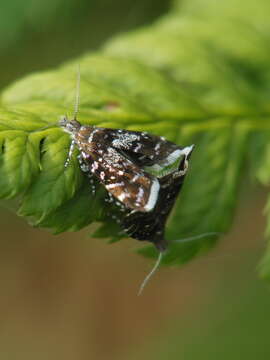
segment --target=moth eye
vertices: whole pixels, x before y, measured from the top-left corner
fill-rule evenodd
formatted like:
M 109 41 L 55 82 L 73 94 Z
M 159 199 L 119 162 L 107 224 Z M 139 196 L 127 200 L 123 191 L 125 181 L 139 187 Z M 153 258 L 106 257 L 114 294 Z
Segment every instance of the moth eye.
M 65 116 L 61 116 L 59 122 L 59 126 L 64 127 L 67 125 L 68 121 L 67 117 Z

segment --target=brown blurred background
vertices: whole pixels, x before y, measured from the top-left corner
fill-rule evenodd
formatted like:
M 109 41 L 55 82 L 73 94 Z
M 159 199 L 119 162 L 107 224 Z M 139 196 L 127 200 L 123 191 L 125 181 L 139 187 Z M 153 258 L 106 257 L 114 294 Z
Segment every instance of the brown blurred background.
M 258 279 L 255 270 L 262 253 L 264 221 L 261 214 L 264 203 L 264 193 L 257 191 L 252 198 L 241 203 L 232 233 L 223 238 L 215 250 L 180 269 L 176 268 L 161 269 L 147 286 L 142 296 L 137 298 L 138 287 L 151 265 L 150 261 L 134 254 L 133 250 L 137 245 L 135 240 L 126 240 L 110 246 L 102 241 L 89 238 L 87 229 L 78 233 L 54 236 L 47 232 L 32 228 L 21 219 L 6 210 L 1 213 L 0 273 L 2 286 L 0 301 L 0 358 L 17 359 L 98 359 L 157 358 L 164 359 L 193 358 L 193 351 L 198 351 L 198 358 L 213 359 L 222 354 L 226 348 L 239 356 L 246 351 L 250 356 L 250 346 L 255 356 L 258 350 L 269 353 L 267 330 L 268 326 L 270 293 L 268 285 Z M 238 325 L 240 338 L 233 334 Z M 206 347 L 204 356 L 198 346 Z M 217 345 L 216 336 L 222 344 Z M 264 347 L 258 349 L 262 341 Z

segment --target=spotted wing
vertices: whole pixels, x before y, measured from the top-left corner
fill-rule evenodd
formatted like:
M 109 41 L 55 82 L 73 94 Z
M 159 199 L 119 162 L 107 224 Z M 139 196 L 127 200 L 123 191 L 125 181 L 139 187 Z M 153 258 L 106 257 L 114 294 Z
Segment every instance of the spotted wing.
M 149 173 L 158 178 L 161 178 L 168 174 L 176 172 L 180 164 L 183 160 L 188 158 L 193 149 L 193 145 L 185 147 L 181 147 L 167 140 L 163 137 L 156 136 L 145 132 L 140 132 L 124 130 L 115 130 L 109 129 L 109 136 L 111 145 L 133 160 L 139 166 Z
M 175 144 L 167 140 L 163 137 L 161 137 L 144 132 L 133 131 L 117 129 L 110 129 L 110 140 L 113 147 L 128 153 L 137 154 L 136 158 L 140 165 L 145 164 L 154 164 L 165 159 L 171 153 L 180 148 Z
M 159 179 L 160 183 L 160 190 L 158 199 L 155 208 L 150 212 L 146 214 L 139 212 L 134 213 L 130 212 L 123 218 L 121 225 L 126 233 L 131 237 L 143 241 L 149 241 L 155 244 L 155 245 L 159 251 L 165 250 L 167 246 L 164 236 L 166 221 L 172 209 L 183 184 L 183 183 L 186 174 L 174 177 L 171 175 L 164 176 L 163 178 Z M 181 167 L 178 171 L 182 171 Z
M 163 138 L 145 133 L 92 127 L 82 127 L 74 138 L 87 169 L 92 172 L 113 196 L 127 207 L 121 222 L 122 227 L 129 236 L 139 240 L 152 241 L 160 251 L 165 248 L 164 231 L 166 220 L 173 206 L 182 184 L 187 168 L 188 162 L 193 146 L 182 148 L 170 142 Z M 166 169 L 175 162 L 175 168 Z
M 129 159 L 112 147 L 100 146 L 96 151 L 92 149 L 90 153 L 82 152 L 83 161 L 89 164 L 91 161 L 91 166 L 90 170 L 113 196 L 120 202 L 130 209 L 142 212 L 146 212 L 153 209 L 157 200 L 160 186 L 158 180 L 153 176 L 147 173 Z

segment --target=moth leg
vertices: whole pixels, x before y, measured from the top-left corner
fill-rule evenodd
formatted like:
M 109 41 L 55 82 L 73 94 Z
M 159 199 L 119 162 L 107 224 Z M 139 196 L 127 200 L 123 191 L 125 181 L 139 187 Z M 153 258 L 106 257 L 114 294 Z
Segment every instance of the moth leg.
M 70 146 L 68 155 L 64 165 L 66 168 L 69 165 L 70 161 L 71 158 L 75 147 L 75 142 L 76 141 L 72 140 Z
M 105 202 L 112 203 L 115 201 L 115 200 L 111 193 L 107 191 L 105 198 Z
M 92 178 L 92 174 L 90 173 L 89 174 L 90 169 L 90 168 L 89 164 L 85 163 L 85 162 L 81 154 L 80 153 L 77 157 L 79 162 L 79 165 L 82 171 L 88 173 L 89 173 L 88 175 L 89 177 L 91 176 Z
M 90 180 L 91 188 L 93 197 L 96 193 L 96 186 L 92 175 L 89 174 L 88 176 Z
M 77 157 L 79 162 L 79 165 L 82 171 L 88 174 L 86 175 L 88 176 L 92 191 L 92 194 L 95 195 L 96 191 L 96 187 L 93 175 L 90 170 L 90 164 L 86 163 L 84 160 L 82 155 L 80 153 Z

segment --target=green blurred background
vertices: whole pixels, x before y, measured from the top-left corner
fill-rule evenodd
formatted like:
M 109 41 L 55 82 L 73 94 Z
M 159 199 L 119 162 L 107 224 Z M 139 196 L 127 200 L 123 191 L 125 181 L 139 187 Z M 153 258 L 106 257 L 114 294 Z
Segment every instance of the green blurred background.
M 1 279 L 0 312 L 0 359 L 153 359 L 268 359 L 270 355 L 269 332 L 270 311 L 269 307 L 270 295 L 269 285 L 257 278 L 256 267 L 264 249 L 263 230 L 265 226 L 262 214 L 266 195 L 259 189 L 255 190 L 246 184 L 233 228 L 230 234 L 222 238 L 219 244 L 210 254 L 196 260 L 182 268 L 163 269 L 158 272 L 141 297 L 136 296 L 139 284 L 152 264 L 146 259 L 134 254 L 133 250 L 138 244 L 130 239 L 110 246 L 100 240 L 90 239 L 87 229 L 77 233 L 54 236 L 44 230 L 34 229 L 3 206 L 0 211 L 1 238 L 0 247 L 0 275 Z M 48 1 L 36 0 L 3 0 L 0 5 L 0 42 L 1 88 L 28 73 L 50 68 L 98 47 L 115 34 L 150 23 L 168 10 L 171 2 L 148 0 L 98 0 L 53 0 Z

